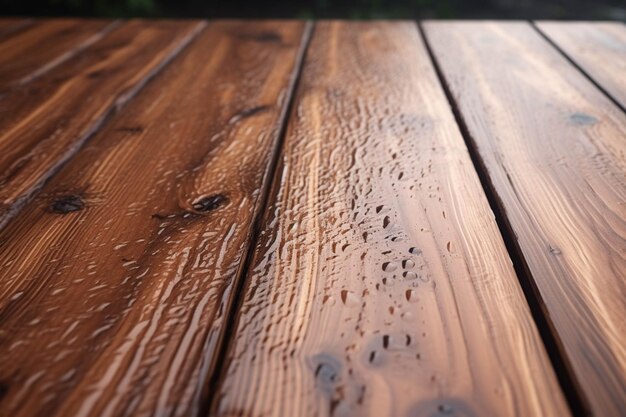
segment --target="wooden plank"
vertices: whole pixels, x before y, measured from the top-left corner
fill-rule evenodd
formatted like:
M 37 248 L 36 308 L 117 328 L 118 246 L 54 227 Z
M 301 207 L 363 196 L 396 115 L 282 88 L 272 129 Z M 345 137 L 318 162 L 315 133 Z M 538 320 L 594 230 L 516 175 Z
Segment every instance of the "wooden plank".
M 0 41 L 3 41 L 12 35 L 33 25 L 34 23 L 34 19 L 20 18 L 12 18 L 2 17 L 0 20 Z
M 198 22 L 182 21 L 130 21 L 84 50 L 80 55 L 20 88 L 11 90 L 0 96 L 0 227 L 4 226 L 8 220 L 57 168 L 73 155 L 85 140 L 96 130 L 106 117 L 125 103 L 157 72 L 188 43 L 202 25 Z
M 99 20 L 67 19 L 50 19 L 38 22 L 29 29 L 11 37 L 6 41 L 0 43 L 0 94 L 9 87 L 25 83 L 41 75 L 70 58 L 83 49 L 98 40 L 117 24 L 111 21 Z
M 425 26 L 427 36 L 490 181 L 497 197 L 501 211 L 507 218 L 548 319 L 556 331 L 563 352 L 594 414 L 605 417 L 622 415 L 626 407 L 626 283 L 626 126 L 626 115 L 606 97 L 527 23 L 446 23 L 429 22 Z
M 289 97 L 305 27 L 305 22 L 245 22 L 213 23 L 121 112 L 116 115 L 45 187 L 0 234 L 1 251 L 0 306 L 0 380 L 5 383 L 2 409 L 10 416 L 198 416 L 202 393 L 214 364 L 214 351 L 221 342 L 225 313 L 230 306 L 231 294 L 264 186 Z
M 414 23 L 353 23 L 327 22 L 316 25 L 286 137 L 285 147 L 251 267 L 226 364 L 213 407 L 215 416 L 424 416 L 445 415 L 482 416 L 563 416 L 569 414 L 473 166 Z
M 566 22 L 543 21 L 535 23 L 537 27 L 569 57 L 575 63 L 621 105 L 622 109 L 626 109 L 626 26 L 620 22 Z

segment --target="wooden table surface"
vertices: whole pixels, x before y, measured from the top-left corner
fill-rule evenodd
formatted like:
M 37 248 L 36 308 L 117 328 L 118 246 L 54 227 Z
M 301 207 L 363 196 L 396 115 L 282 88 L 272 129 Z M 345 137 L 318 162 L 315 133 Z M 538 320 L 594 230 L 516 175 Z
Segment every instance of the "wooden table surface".
M 128 21 L 0 18 L 0 416 L 196 416 L 245 417 L 624 416 L 626 408 L 626 25 L 617 22 L 269 21 Z

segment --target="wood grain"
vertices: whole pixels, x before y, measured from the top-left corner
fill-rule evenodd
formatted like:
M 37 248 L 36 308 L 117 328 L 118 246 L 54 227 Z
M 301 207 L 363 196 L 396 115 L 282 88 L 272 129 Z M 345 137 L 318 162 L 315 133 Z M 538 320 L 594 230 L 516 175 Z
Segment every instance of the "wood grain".
M 425 416 L 448 415 L 471 416 L 564 416 L 569 414 L 497 228 L 466 149 L 414 23 L 354 23 L 326 22 L 316 25 L 287 132 L 285 146 L 245 288 L 222 380 L 212 408 L 215 416 Z
M 0 43 L 0 94 L 4 94 L 6 89 L 10 87 L 23 84 L 41 75 L 64 62 L 98 40 L 116 26 L 116 22 L 101 20 L 64 19 L 51 19 L 37 22 L 26 30 Z
M 427 36 L 497 197 L 501 210 L 507 218 L 529 272 L 565 355 L 594 415 L 605 417 L 622 416 L 626 405 L 626 266 L 626 115 L 605 96 L 527 23 L 446 23 L 429 22 L 425 26 Z
M 203 24 L 196 21 L 156 21 L 150 22 L 130 21 L 109 35 L 90 46 L 73 59 L 19 88 L 0 96 L 0 227 L 2 227 L 44 181 L 50 177 L 66 160 L 70 158 L 99 126 L 108 115 L 120 108 L 157 72 L 188 43 Z
M 626 24 L 619 22 L 566 22 L 542 21 L 536 23 L 537 27 L 548 37 L 574 62 L 626 110 Z
M 300 22 L 214 22 L 123 111 L 114 117 L 45 187 L 40 195 L 0 233 L 2 275 L 0 282 L 0 379 L 5 384 L 1 410 L 12 416 L 197 416 L 204 387 L 214 365 L 214 352 L 222 336 L 224 314 L 230 306 L 231 291 L 248 244 L 249 234 L 287 104 L 306 24 Z

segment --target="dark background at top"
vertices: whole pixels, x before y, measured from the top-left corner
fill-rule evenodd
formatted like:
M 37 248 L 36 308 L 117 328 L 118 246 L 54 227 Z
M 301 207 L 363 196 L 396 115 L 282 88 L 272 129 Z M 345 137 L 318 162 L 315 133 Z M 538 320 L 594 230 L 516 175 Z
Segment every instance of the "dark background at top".
M 442 0 L 0 0 L 0 15 L 124 17 L 194 17 L 215 18 L 219 17 L 262 18 L 337 18 L 358 19 L 381 18 L 402 18 L 406 19 L 427 18 L 563 19 L 595 20 L 599 19 L 626 20 L 626 0 Z

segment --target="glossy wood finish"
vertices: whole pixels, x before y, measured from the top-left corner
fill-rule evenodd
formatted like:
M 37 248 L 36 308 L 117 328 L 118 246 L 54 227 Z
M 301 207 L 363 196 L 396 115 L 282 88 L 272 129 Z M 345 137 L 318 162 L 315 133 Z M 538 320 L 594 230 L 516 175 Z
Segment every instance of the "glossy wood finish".
M 285 114 L 306 31 L 305 22 L 248 22 L 212 22 L 191 45 L 133 100 L 132 106 L 117 114 L 44 188 L 0 234 L 2 277 L 0 284 L 0 379 L 3 383 L 2 412 L 12 416 L 198 416 L 207 379 L 212 371 L 241 258 L 246 254 L 252 226 Z M 116 77 L 106 69 L 123 59 L 126 65 L 135 64 L 129 50 L 140 55 L 156 48 L 155 41 L 163 36 L 181 36 L 180 25 L 168 23 L 142 23 L 132 37 L 110 40 L 97 50 L 112 48 L 113 63 L 102 63 L 101 77 Z M 118 51 L 120 42 L 138 46 Z M 87 57 L 89 71 L 96 71 L 94 61 Z
M 619 22 L 562 22 L 542 21 L 536 23 L 537 27 L 549 38 L 573 61 L 626 110 L 626 24 Z
M 503 212 L 509 222 L 526 265 L 565 354 L 595 416 L 623 416 L 626 409 L 626 251 L 626 115 L 565 59 L 527 23 L 455 23 L 429 22 L 424 25 L 427 37 L 476 148 Z
M 274 185 L 251 266 L 226 363 L 211 416 L 426 416 L 449 415 L 476 416 L 564 416 L 569 414 L 487 202 L 454 119 L 414 23 L 317 23 L 305 64 Z
M 98 40 L 116 26 L 117 22 L 98 20 L 64 19 L 52 19 L 36 23 L 0 44 L 0 94 L 5 94 L 7 88 L 23 84 L 41 75 L 64 62 Z M 16 24 L 15 31 L 22 26 Z
M 0 96 L 0 226 L 1 228 L 38 187 L 78 150 L 85 141 L 115 109 L 119 109 L 161 68 L 186 45 L 202 25 L 198 22 L 157 21 L 153 22 L 130 21 L 87 48 L 74 58 L 19 88 L 13 89 Z
M 185 21 L 109 21 L 0 18 L 0 229 L 0 331 L 0 416 L 85 416 L 338 417 L 403 416 L 587 416 L 623 415 L 626 369 L 626 116 L 615 103 L 623 90 L 623 26 L 607 23 L 428 22 L 424 27 L 432 50 L 428 51 L 414 22 L 319 22 L 304 63 L 311 26 L 303 22 Z

